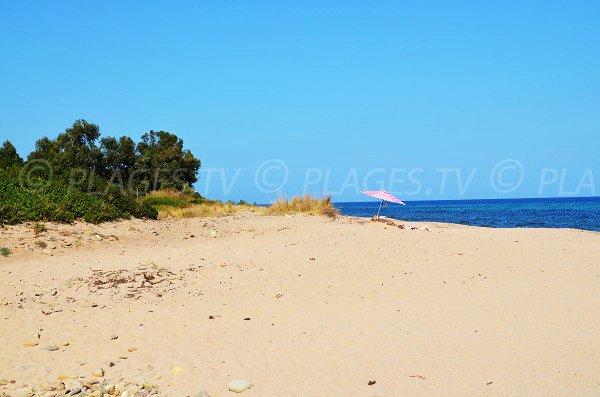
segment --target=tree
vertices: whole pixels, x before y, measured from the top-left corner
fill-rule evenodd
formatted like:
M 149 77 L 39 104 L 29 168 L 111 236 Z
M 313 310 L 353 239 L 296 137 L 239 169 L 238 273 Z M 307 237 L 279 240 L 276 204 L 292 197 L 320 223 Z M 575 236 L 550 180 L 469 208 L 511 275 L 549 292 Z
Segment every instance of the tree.
M 53 172 L 59 175 L 66 176 L 70 175 L 73 170 L 82 170 L 88 172 L 95 172 L 101 161 L 101 153 L 99 147 L 97 147 L 96 142 L 100 136 L 100 131 L 97 124 L 91 124 L 84 120 L 77 120 L 73 125 L 62 133 L 54 140 L 45 137 L 37 141 L 35 149 L 29 156 L 29 160 L 40 159 L 48 161 L 53 166 Z
M 152 130 L 150 132 L 143 135 L 141 141 L 137 146 L 138 160 L 136 167 L 137 171 L 144 170 L 140 175 L 140 182 L 146 184 L 149 190 L 154 190 L 167 187 L 172 188 L 181 189 L 194 183 L 197 181 L 197 173 L 201 165 L 201 161 L 193 156 L 191 152 L 183 149 L 183 140 L 179 138 L 175 135 L 165 131 L 160 131 L 156 132 Z
M 133 140 L 128 137 L 124 136 L 118 139 L 111 137 L 106 137 L 101 139 L 102 174 L 106 179 L 115 181 L 115 178 L 119 178 L 126 183 L 130 176 L 134 171 L 137 159 L 136 146 Z
M 19 156 L 15 147 L 7 139 L 0 148 L 0 169 L 6 169 L 17 166 L 21 166 L 23 163 L 23 159 Z
M 89 123 L 85 120 L 77 120 L 71 127 L 58 135 L 56 139 L 43 138 L 36 141 L 35 150 L 29 155 L 28 160 L 44 160 L 50 164 L 52 175 L 80 186 L 90 191 L 102 191 L 108 186 L 123 183 L 122 187 L 128 187 L 135 191 L 147 191 L 170 187 L 181 190 L 197 181 L 196 175 L 201 164 L 199 159 L 195 158 L 189 150 L 184 150 L 182 140 L 175 135 L 164 131 L 151 131 L 143 135 L 141 141 L 137 145 L 131 138 L 124 136 L 118 139 L 111 137 L 100 137 L 100 129 L 97 124 Z M 51 173 L 41 174 L 40 178 L 48 177 Z

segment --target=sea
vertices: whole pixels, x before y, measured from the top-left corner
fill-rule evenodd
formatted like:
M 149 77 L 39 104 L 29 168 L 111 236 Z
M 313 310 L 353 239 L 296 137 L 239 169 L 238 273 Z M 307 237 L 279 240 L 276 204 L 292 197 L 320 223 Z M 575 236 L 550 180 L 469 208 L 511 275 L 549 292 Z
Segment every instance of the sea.
M 453 223 L 467 225 L 501 228 L 572 228 L 595 231 L 600 231 L 600 197 L 587 197 L 583 198 L 540 198 L 506 199 L 452 200 L 420 201 L 406 201 L 406 206 L 390 203 L 382 207 L 380 215 L 399 220 Z M 380 201 L 370 201 L 366 202 L 341 202 L 335 203 L 341 214 L 350 216 L 371 217 L 377 213 Z

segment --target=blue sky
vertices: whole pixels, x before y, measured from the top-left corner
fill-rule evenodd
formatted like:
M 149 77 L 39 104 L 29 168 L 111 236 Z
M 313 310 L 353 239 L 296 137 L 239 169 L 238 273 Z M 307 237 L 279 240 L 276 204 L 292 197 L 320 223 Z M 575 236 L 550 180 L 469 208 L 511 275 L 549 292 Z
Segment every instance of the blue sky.
M 100 125 L 103 135 L 130 135 L 136 139 L 150 129 L 175 132 L 204 163 L 197 190 L 214 198 L 267 202 L 280 193 L 332 193 L 337 201 L 362 201 L 357 189 L 387 188 L 407 200 L 433 199 L 597 195 L 600 190 L 600 5 L 598 1 L 562 2 L 548 1 L 458 2 L 298 2 L 125 2 L 119 1 L 75 2 L 0 2 L 0 139 L 11 139 L 23 156 L 32 150 L 36 138 L 54 136 L 80 117 Z

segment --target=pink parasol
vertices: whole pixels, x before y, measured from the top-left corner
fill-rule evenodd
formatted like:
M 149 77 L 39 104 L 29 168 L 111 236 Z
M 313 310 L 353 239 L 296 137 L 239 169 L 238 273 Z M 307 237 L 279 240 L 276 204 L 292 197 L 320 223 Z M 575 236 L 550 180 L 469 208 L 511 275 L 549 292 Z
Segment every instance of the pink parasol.
M 390 193 L 384 190 L 377 190 L 375 191 L 361 191 L 361 193 L 372 197 L 377 198 L 382 200 L 380 204 L 378 212 L 376 217 L 378 218 L 383 202 L 386 201 L 395 203 L 403 205 L 407 205 L 399 199 L 394 196 Z

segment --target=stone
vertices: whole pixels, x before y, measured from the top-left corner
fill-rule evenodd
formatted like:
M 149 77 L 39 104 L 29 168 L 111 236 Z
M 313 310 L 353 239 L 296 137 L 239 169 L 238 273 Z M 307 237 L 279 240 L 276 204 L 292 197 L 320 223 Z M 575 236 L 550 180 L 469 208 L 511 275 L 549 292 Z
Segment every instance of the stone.
M 55 345 L 50 345 L 45 347 L 42 349 L 49 351 L 54 351 L 59 350 L 59 347 Z
M 199 392 L 195 397 L 211 397 L 209 393 L 207 392 L 209 391 L 203 390 Z
M 118 339 L 118 335 L 111 335 L 110 338 L 111 340 L 115 340 Z
M 147 383 L 145 379 L 141 376 L 140 376 L 135 379 L 135 383 L 140 386 L 142 386 Z
M 65 389 L 71 391 L 81 389 L 82 385 L 81 383 L 76 380 L 72 379 L 69 379 L 64 382 Z
M 31 394 L 29 388 L 24 387 L 14 390 L 15 391 L 10 394 L 10 396 L 17 397 L 27 397 Z
M 65 396 L 88 397 L 140 397 L 159 396 L 159 386 L 144 382 L 143 385 L 138 384 L 144 379 L 138 378 L 135 382 L 121 381 L 115 385 L 111 380 L 93 378 L 85 380 L 82 376 L 79 381 L 74 379 L 60 380 L 53 384 L 44 383 L 37 385 L 22 385 L 17 388 L 11 385 L 11 389 L 6 389 L 2 388 L 0 391 L 0 397 L 15 397 L 19 396 L 24 397 L 54 397 Z M 17 383 L 13 379 L 9 382 L 3 378 L 0 382 L 0 386 L 4 386 L 9 383 Z M 3 391 L 9 391 L 9 394 Z
M 97 370 L 93 372 L 93 375 L 99 377 L 103 377 L 105 373 L 103 369 L 101 368 L 97 369 Z
M 253 385 L 251 381 L 245 380 L 234 380 L 230 382 L 227 386 L 230 391 L 237 393 L 241 393 L 246 390 L 250 389 Z
M 38 343 L 33 341 L 27 341 L 23 343 L 23 346 L 28 347 L 32 347 L 38 345 Z

